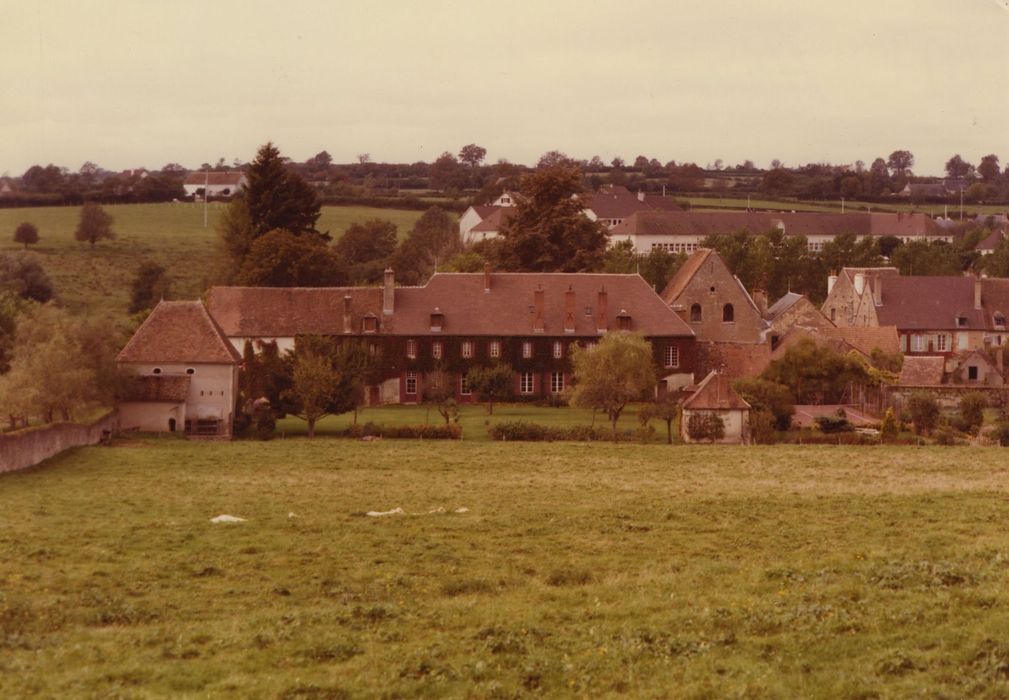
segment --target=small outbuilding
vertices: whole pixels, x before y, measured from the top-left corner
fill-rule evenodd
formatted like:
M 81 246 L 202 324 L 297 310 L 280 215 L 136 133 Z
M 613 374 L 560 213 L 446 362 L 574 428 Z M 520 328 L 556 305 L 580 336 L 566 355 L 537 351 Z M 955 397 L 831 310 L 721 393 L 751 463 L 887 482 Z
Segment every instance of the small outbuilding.
M 159 432 L 183 432 L 189 435 L 231 437 L 238 386 L 238 374 L 241 357 L 207 311 L 202 302 L 162 301 L 149 315 L 117 357 L 118 366 L 132 376 L 119 403 L 120 429 Z
M 682 402 L 681 435 L 685 442 L 704 442 L 693 438 L 689 435 L 688 426 L 692 417 L 699 416 L 716 416 L 721 419 L 724 427 L 724 436 L 714 442 L 726 444 L 743 444 L 749 442 L 749 417 L 751 406 L 732 389 L 730 377 L 712 370 L 702 381 L 695 386 L 689 396 Z

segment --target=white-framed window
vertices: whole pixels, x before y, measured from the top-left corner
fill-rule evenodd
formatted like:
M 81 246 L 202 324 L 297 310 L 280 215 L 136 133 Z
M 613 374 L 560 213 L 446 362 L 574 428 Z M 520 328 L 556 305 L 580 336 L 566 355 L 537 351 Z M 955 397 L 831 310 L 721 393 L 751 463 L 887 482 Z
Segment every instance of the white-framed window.
M 533 345 L 531 341 L 524 341 L 522 344 L 522 357 L 526 359 L 533 357 Z
M 564 390 L 564 376 L 563 372 L 555 372 L 557 371 L 551 373 L 551 394 L 561 394 Z
M 534 376 L 532 372 L 523 372 L 520 376 L 520 394 L 532 394 L 534 391 Z
M 408 339 L 406 343 L 406 356 L 411 359 L 415 359 L 417 356 L 417 341 L 414 339 Z
M 471 395 L 472 391 L 466 374 L 462 374 L 460 378 L 460 394 L 464 396 Z
M 900 348 L 900 352 L 908 352 L 908 337 L 906 334 L 902 334 L 899 336 Z
M 679 351 L 678 346 L 670 344 L 665 347 L 664 356 L 664 364 L 666 368 L 674 368 L 679 366 Z
M 935 351 L 944 352 L 949 350 L 949 337 L 947 334 L 942 333 L 935 335 Z
M 559 341 L 555 341 L 553 344 L 553 358 L 563 358 L 563 344 Z
M 500 341 L 495 340 L 490 342 L 489 349 L 489 356 L 492 358 L 499 358 L 501 353 L 501 345 Z
M 408 395 L 417 395 L 417 373 L 414 371 L 409 371 L 406 373 L 405 386 L 405 393 Z
M 911 334 L 911 352 L 923 352 L 925 348 L 924 336 L 919 334 Z
M 431 348 L 432 358 L 437 359 L 442 359 L 442 341 L 433 341 Z
M 461 348 L 461 354 L 463 358 L 472 358 L 474 354 L 474 345 L 473 341 L 463 341 Z

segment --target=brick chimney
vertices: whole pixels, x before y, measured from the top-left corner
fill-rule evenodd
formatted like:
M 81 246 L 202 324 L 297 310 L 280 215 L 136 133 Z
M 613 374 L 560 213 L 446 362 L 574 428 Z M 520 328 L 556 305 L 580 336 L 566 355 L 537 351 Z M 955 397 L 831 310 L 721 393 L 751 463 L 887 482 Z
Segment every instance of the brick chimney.
M 489 262 L 485 262 L 484 267 L 484 289 L 485 293 L 489 293 L 491 289 L 491 266 Z
M 544 306 L 545 292 L 540 286 L 534 292 L 534 311 L 533 328 L 534 332 L 544 332 L 545 328 L 544 311 Z
M 573 333 L 575 330 L 575 307 L 576 295 L 572 288 L 569 284 L 569 288 L 565 293 L 565 310 L 564 333 Z
M 597 299 L 596 320 L 597 330 L 604 333 L 608 328 L 608 295 L 604 286 L 599 290 Z
M 394 312 L 394 290 L 395 280 L 393 268 L 387 268 L 384 272 L 383 301 L 383 314 L 390 315 Z
M 978 276 L 974 276 L 974 306 L 975 310 L 982 310 L 982 291 L 981 278 Z
M 761 316 L 766 318 L 767 314 L 768 304 L 767 292 L 762 289 L 753 289 L 752 298 Z
M 343 333 L 348 334 L 353 332 L 351 309 L 352 298 L 350 294 L 346 294 L 343 298 Z

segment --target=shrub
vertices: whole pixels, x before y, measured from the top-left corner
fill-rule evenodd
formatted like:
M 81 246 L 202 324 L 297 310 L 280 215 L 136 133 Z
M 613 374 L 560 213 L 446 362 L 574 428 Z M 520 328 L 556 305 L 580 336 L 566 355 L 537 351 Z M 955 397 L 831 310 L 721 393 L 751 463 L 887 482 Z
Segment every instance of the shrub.
M 818 416 L 815 420 L 817 426 L 821 432 L 829 434 L 831 433 L 850 432 L 855 429 L 845 417 L 827 416 Z
M 956 435 L 952 429 L 948 426 L 944 426 L 935 432 L 935 444 L 945 446 L 952 446 L 957 444 L 957 440 Z
M 592 441 L 613 440 L 612 434 L 602 428 L 590 426 L 555 427 L 521 421 L 500 422 L 489 427 L 488 432 L 493 440 L 512 441 Z M 618 435 L 618 439 L 627 439 L 627 434 Z
M 690 438 L 695 441 L 699 441 L 708 440 L 712 443 L 723 438 L 725 434 L 725 425 L 723 419 L 715 413 L 709 412 L 695 412 L 690 415 L 687 424 L 687 432 Z
M 462 439 L 462 428 L 458 424 L 434 425 L 427 424 L 387 426 L 378 425 L 370 421 L 362 425 L 353 425 L 338 433 L 343 436 L 356 438 L 367 437 L 380 437 L 386 439 Z
M 916 392 L 908 399 L 907 406 L 916 434 L 929 434 L 936 427 L 939 416 L 939 407 L 935 398 L 925 392 Z
M 890 442 L 897 438 L 899 431 L 899 426 L 897 422 L 892 408 L 888 408 L 885 413 L 880 428 L 880 436 L 881 442 Z
M 776 435 L 775 430 L 776 424 L 775 417 L 769 410 L 761 409 L 751 410 L 749 422 L 752 442 L 756 444 L 773 444 L 776 440 Z
M 1009 446 L 1009 422 L 1001 421 L 995 427 L 992 436 L 1002 446 Z
M 794 406 L 789 388 L 782 384 L 758 378 L 737 380 L 732 386 L 742 398 L 748 402 L 755 411 L 761 410 L 771 412 L 777 430 L 788 430 L 791 425 L 791 419 L 794 412 Z M 753 420 L 751 412 L 751 425 Z
M 982 392 L 967 392 L 961 397 L 959 405 L 959 420 L 956 428 L 968 433 L 976 434 L 983 423 L 984 417 L 984 410 L 988 404 L 987 398 Z

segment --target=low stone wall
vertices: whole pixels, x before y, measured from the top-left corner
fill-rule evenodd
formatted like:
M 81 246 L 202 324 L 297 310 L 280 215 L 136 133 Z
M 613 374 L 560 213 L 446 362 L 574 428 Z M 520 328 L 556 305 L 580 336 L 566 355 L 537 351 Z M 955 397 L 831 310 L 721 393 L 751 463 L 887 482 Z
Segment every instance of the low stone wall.
M 32 466 L 73 447 L 97 444 L 105 434 L 115 433 L 118 423 L 118 413 L 114 410 L 90 424 L 58 423 L 35 429 L 29 429 L 10 435 L 0 435 L 0 473 L 19 470 Z

